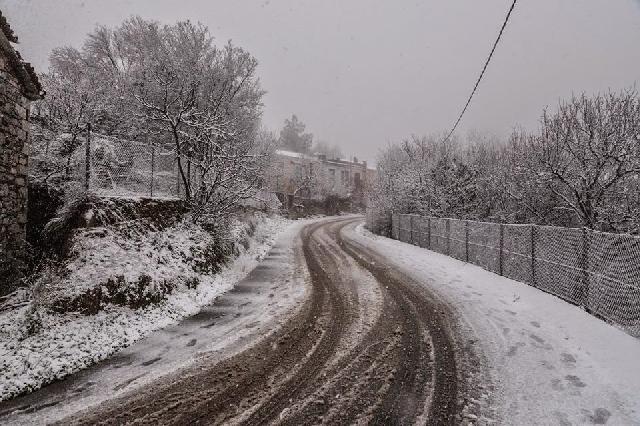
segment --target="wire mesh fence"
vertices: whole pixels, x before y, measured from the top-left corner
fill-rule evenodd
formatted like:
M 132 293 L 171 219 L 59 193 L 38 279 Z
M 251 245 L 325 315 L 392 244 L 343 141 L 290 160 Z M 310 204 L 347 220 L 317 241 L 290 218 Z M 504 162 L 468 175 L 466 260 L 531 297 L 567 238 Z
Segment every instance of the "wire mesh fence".
M 366 217 L 366 222 L 370 230 L 378 235 L 391 236 L 390 220 L 390 214 L 382 213 L 375 209 L 368 208 L 365 213 Z
M 391 233 L 392 238 L 422 247 L 480 266 L 489 271 L 526 283 L 581 307 L 590 313 L 615 325 L 636 337 L 640 337 L 640 263 L 636 261 L 640 256 L 640 238 L 632 235 L 604 233 L 584 228 L 580 229 L 546 226 L 491 223 L 400 214 L 392 214 Z
M 160 144 L 143 143 L 102 136 L 93 134 L 91 138 L 84 141 L 82 146 L 76 151 L 74 162 L 74 170 L 75 180 L 82 183 L 85 188 L 101 196 L 141 196 L 153 198 L 183 198 L 185 191 L 178 168 L 174 147 Z M 195 179 L 191 178 L 187 173 L 187 178 Z

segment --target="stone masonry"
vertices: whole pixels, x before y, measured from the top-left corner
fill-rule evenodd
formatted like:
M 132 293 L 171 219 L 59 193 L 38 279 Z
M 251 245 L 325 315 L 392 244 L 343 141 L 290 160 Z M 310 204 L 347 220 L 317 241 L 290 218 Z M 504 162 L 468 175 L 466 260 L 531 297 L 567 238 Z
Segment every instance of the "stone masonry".
M 42 98 L 41 86 L 31 66 L 23 61 L 12 44 L 18 41 L 0 11 L 0 191 L 0 295 L 5 294 L 12 290 L 23 276 L 25 260 L 25 238 L 27 211 L 27 172 L 28 158 L 29 112 L 30 102 Z

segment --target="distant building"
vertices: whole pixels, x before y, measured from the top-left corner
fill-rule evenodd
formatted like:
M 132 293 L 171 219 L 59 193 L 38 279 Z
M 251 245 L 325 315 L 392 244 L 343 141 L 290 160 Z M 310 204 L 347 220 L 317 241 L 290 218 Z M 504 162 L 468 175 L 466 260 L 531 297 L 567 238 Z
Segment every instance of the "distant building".
M 0 295 L 9 292 L 21 276 L 24 251 L 27 211 L 27 175 L 29 122 L 30 102 L 43 98 L 42 88 L 31 65 L 23 61 L 20 55 L 14 48 L 12 43 L 17 43 L 17 39 L 5 18 L 0 11 L 0 97 L 1 101 L 0 118 Z
M 290 196 L 302 198 L 321 199 L 330 195 L 335 195 L 341 197 L 351 197 L 358 201 L 362 201 L 375 175 L 375 170 L 367 168 L 367 161 L 360 162 L 355 156 L 352 160 L 340 159 L 331 159 L 322 154 L 310 155 L 284 150 L 278 150 L 275 155 L 272 175 L 270 179 L 271 190 L 282 196 Z

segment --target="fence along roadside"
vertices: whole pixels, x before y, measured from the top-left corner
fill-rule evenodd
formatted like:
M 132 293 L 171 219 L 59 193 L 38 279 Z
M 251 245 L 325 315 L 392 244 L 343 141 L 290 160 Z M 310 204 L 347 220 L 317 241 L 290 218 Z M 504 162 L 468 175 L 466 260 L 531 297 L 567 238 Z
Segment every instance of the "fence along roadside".
M 591 314 L 617 326 L 632 336 L 640 337 L 640 263 L 636 261 L 640 256 L 640 238 L 631 235 L 600 232 L 584 228 L 580 229 L 533 225 L 503 224 L 400 214 L 392 214 L 391 236 L 395 239 L 432 250 L 481 267 L 492 272 L 530 285 L 581 307 Z
M 152 198 L 184 198 L 184 189 L 179 176 L 175 152 L 172 146 L 165 146 L 161 144 L 151 144 L 105 136 L 89 131 L 81 149 L 77 149 L 70 165 L 73 170 L 74 180 L 81 182 L 84 188 L 103 196 L 142 196 Z M 194 182 L 197 178 L 196 173 L 191 173 L 190 167 L 187 167 L 187 178 Z

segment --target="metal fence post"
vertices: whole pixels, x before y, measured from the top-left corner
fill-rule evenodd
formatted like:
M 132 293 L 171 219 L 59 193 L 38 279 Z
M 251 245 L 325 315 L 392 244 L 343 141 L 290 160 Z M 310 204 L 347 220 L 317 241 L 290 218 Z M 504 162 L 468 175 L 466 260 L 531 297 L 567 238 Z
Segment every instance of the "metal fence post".
M 537 232 L 536 225 L 531 225 L 531 272 L 532 286 L 536 286 L 535 261 L 536 255 L 536 242 Z
M 397 216 L 396 214 L 392 212 L 391 215 L 392 220 L 391 233 L 391 237 L 396 240 L 399 240 L 398 236 L 399 232 L 398 229 Z
M 449 255 L 450 255 L 450 245 L 451 240 L 450 233 L 450 218 L 447 218 L 446 221 L 446 233 L 447 243 L 446 248 L 447 246 L 447 250 L 446 254 Z
M 414 215 L 409 215 L 409 228 L 410 233 L 409 238 L 409 243 L 413 245 L 414 245 L 414 233 L 413 229 L 414 225 Z
M 582 286 L 580 294 L 581 302 L 581 306 L 584 307 L 587 312 L 590 312 L 588 300 L 589 292 L 589 275 L 588 268 L 589 246 L 589 230 L 583 226 L 582 231 L 582 244 L 581 257 L 582 279 Z
M 87 122 L 87 134 L 85 146 L 85 190 L 88 191 L 90 186 L 91 164 L 90 165 L 91 157 L 91 124 Z
M 428 225 L 428 235 L 427 233 L 428 239 L 428 248 L 431 249 L 431 217 L 429 217 L 428 219 L 427 217 Z
M 499 256 L 498 263 L 499 275 L 503 276 L 503 267 L 504 259 L 503 261 L 504 249 L 504 224 L 501 223 L 499 226 Z
M 467 264 L 469 261 L 469 221 L 465 221 L 465 257 Z
M 154 182 L 155 161 L 155 145 L 152 144 L 151 157 L 151 171 L 150 192 L 150 197 L 153 198 Z

